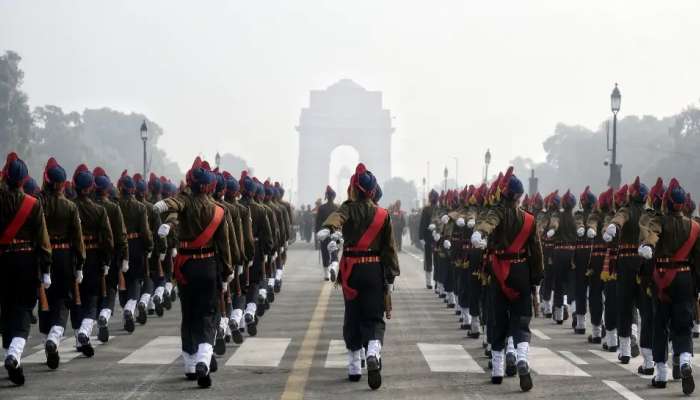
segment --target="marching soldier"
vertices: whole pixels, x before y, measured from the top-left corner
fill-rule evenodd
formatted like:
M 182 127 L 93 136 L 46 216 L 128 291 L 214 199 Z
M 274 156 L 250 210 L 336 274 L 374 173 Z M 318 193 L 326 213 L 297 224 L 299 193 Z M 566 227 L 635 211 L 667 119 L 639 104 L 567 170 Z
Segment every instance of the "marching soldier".
M 315 228 L 314 232 L 321 230 L 323 222 L 334 212 L 337 211 L 338 207 L 334 202 L 337 193 L 329 186 L 326 187 L 325 198 L 326 202 L 319 206 L 317 212 L 315 219 Z M 327 247 L 329 243 L 330 239 L 326 237 L 325 241 L 321 240 L 317 237 L 319 243 L 322 259 L 324 278 L 325 282 L 330 280 L 330 273 L 328 269 L 331 263 L 330 256 Z
M 553 261 L 554 273 L 554 313 L 553 317 L 555 322 L 561 325 L 565 319 L 565 310 L 572 301 L 571 292 L 565 303 L 564 298 L 568 291 L 570 276 L 572 270 L 574 253 L 576 246 L 576 227 L 573 214 L 573 208 L 576 204 L 576 197 L 567 190 L 567 191 L 561 199 L 556 194 L 551 200 L 556 209 L 550 218 L 547 234 L 547 238 L 554 241 Z M 558 209 L 561 202 L 562 209 Z
M 653 356 L 656 363 L 656 373 L 651 386 L 665 389 L 668 378 L 668 369 L 667 365 L 669 333 L 672 341 L 674 355 L 678 355 L 683 392 L 687 395 L 692 394 L 695 388 L 691 364 L 693 349 L 691 333 L 693 322 L 693 305 L 696 300 L 694 284 L 700 269 L 700 224 L 682 215 L 682 211 L 685 201 L 685 192 L 674 177 L 670 182 L 663 199 L 666 213 L 652 217 L 643 233 L 642 243 L 638 250 L 639 255 L 645 259 L 655 261 L 653 276 L 655 287 L 654 303 L 655 307 Z
M 108 273 L 101 282 L 101 291 L 98 321 L 98 339 L 104 343 L 108 342 L 110 335 L 108 325 L 114 310 L 117 293 L 120 283 L 124 283 L 123 269 L 128 269 L 129 255 L 128 251 L 127 234 L 123 216 L 120 207 L 109 198 L 109 193 L 113 186 L 105 171 L 100 167 L 96 167 L 93 171 L 95 181 L 94 202 L 106 210 L 114 242 L 114 250 L 112 259 L 110 260 Z
M 82 270 L 85 259 L 85 250 L 80 217 L 77 206 L 63 195 L 63 190 L 66 180 L 66 172 L 57 162 L 54 158 L 50 158 L 45 168 L 44 176 L 42 202 L 44 209 L 47 229 L 50 237 L 52 253 L 51 286 L 46 292 L 48 303 L 48 310 L 39 310 L 39 328 L 40 332 L 47 335 L 45 343 L 46 363 L 50 369 L 58 368 L 60 361 L 58 349 L 66 326 L 69 312 L 79 312 L 73 308 L 73 303 L 81 300 L 76 297 L 75 286 L 76 272 Z
M 403 234 L 406 228 L 406 220 L 405 213 L 401 209 L 401 201 L 397 200 L 392 208 L 391 213 L 391 218 L 393 226 L 394 238 L 397 249 L 400 253 L 402 250 L 402 244 Z
M 122 265 L 122 272 L 125 276 L 125 290 L 120 291 L 120 303 L 124 311 L 124 329 L 131 334 L 135 330 L 134 317 L 135 311 L 138 303 L 140 321 L 145 321 L 147 311 L 145 304 L 139 302 L 141 294 L 141 290 L 148 271 L 146 261 L 151 257 L 154 245 L 153 239 L 148 221 L 148 213 L 145 206 L 134 197 L 136 187 L 134 182 L 125 169 L 118 182 L 118 187 L 120 194 L 118 202 L 121 209 L 127 231 L 129 260 L 128 265 Z
M 288 238 L 280 250 L 281 254 L 279 258 L 279 265 L 276 272 L 274 291 L 279 293 L 281 290 L 284 268 L 286 266 L 288 245 L 296 240 L 296 234 L 293 227 L 294 223 L 293 212 L 291 204 L 284 200 L 284 189 L 279 182 L 275 182 L 274 187 L 276 195 L 274 199 L 275 201 L 280 207 L 284 215 L 288 229 Z
M 588 272 L 593 251 L 593 243 L 592 239 L 586 237 L 586 225 L 588 218 L 592 212 L 597 200 L 595 195 L 590 191 L 590 187 L 586 186 L 585 190 L 581 194 L 579 200 L 581 209 L 574 214 L 576 229 L 577 241 L 574 256 L 574 265 L 575 269 L 574 280 L 574 298 L 576 306 L 574 319 L 575 323 L 574 332 L 577 334 L 585 335 L 586 331 L 585 317 L 587 312 Z
M 520 389 L 528 392 L 533 386 L 528 361 L 530 334 L 529 324 L 532 314 L 531 294 L 542 277 L 542 251 L 535 228 L 535 216 L 518 208 L 519 199 L 523 192 L 523 186 L 519 179 L 512 174 L 512 166 L 499 181 L 496 199 L 500 200 L 477 225 L 471 239 L 474 246 L 481 248 L 487 248 L 487 237 L 491 251 L 491 268 L 493 276 L 491 287 L 494 324 L 494 332 L 492 336 L 492 383 L 501 384 L 504 373 L 504 351 L 507 336 L 512 335 L 517 350 L 517 372 L 520 378 Z
M 421 214 L 419 225 L 419 239 L 423 247 L 424 259 L 425 284 L 427 289 L 432 289 L 433 279 L 433 259 L 434 243 L 432 233 L 436 226 L 432 223 L 437 210 L 438 194 L 435 190 L 431 190 L 428 196 L 429 204 L 423 207 Z
M 400 273 L 397 255 L 394 245 L 390 219 L 386 210 L 373 204 L 372 200 L 376 187 L 376 178 L 360 163 L 353 176 L 348 190 L 349 199 L 345 202 L 322 223 L 323 229 L 317 233 L 317 238 L 322 241 L 327 240 L 333 231 L 342 230 L 345 241 L 344 251 L 340 264 L 340 280 L 345 300 L 345 308 L 344 337 L 349 357 L 348 374 L 351 381 L 359 381 L 362 373 L 360 356 L 362 347 L 366 347 L 368 379 L 368 383 L 371 389 L 376 390 L 381 386 L 381 351 L 385 330 L 384 313 L 389 317 L 391 310 L 386 303 L 385 293 L 391 293 L 395 277 Z
M 98 316 L 98 302 L 101 292 L 101 279 L 108 274 L 113 255 L 114 243 L 107 213 L 103 207 L 97 204 L 90 198 L 94 187 L 94 177 L 85 165 L 81 164 L 77 167 L 73 177 L 73 184 L 77 195 L 75 203 L 79 212 L 85 247 L 85 262 L 83 268 L 76 270 L 75 281 L 79 286 L 79 295 L 80 303 L 76 302 L 71 318 L 76 337 L 76 346 L 78 350 L 88 357 L 94 356 L 94 349 L 90 342 L 90 336 Z
M 21 360 L 26 342 L 29 335 L 31 314 L 37 300 L 37 281 L 40 280 L 39 294 L 45 306 L 45 291 L 51 287 L 51 275 L 52 251 L 41 204 L 36 198 L 23 194 L 22 187 L 28 177 L 28 171 L 25 163 L 14 153 L 10 153 L 7 157 L 2 173 L 2 180 L 4 184 L 0 186 L 0 264 L 3 268 L 0 283 L 0 330 L 2 334 L 2 346 L 5 351 L 4 365 L 11 382 L 16 385 L 23 385 L 25 381 Z
M 631 358 L 639 355 L 638 345 L 632 343 L 632 337 L 637 335 L 633 328 L 634 305 L 638 303 L 639 291 L 639 286 L 637 282 L 637 276 L 640 271 L 641 259 L 637 252 L 640 234 L 639 219 L 644 211 L 644 202 L 648 193 L 647 187 L 637 177 L 632 185 L 621 188 L 616 195 L 616 201 L 619 200 L 619 207 L 610 224 L 606 229 L 605 241 L 611 242 L 619 234 L 618 258 L 616 266 L 617 286 L 618 327 L 619 347 L 619 359 L 624 364 L 628 364 Z

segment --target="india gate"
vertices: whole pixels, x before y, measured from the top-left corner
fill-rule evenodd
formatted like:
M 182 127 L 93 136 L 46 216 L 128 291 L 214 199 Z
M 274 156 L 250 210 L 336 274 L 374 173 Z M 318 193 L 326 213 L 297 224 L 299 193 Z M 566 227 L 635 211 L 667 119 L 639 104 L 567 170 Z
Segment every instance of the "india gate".
M 384 182 L 391 177 L 391 137 L 394 129 L 391 125 L 391 112 L 382 106 L 382 92 L 367 90 L 350 79 L 343 79 L 324 90 L 311 90 L 309 106 L 301 111 L 299 124 L 296 128 L 299 135 L 298 186 L 298 204 L 311 204 L 324 193 L 325 187 L 329 181 L 329 168 L 331 154 L 335 148 L 345 145 L 353 147 L 358 153 L 360 161 L 365 163 L 376 176 L 378 182 Z M 334 188 L 339 192 L 343 192 L 346 188 Z

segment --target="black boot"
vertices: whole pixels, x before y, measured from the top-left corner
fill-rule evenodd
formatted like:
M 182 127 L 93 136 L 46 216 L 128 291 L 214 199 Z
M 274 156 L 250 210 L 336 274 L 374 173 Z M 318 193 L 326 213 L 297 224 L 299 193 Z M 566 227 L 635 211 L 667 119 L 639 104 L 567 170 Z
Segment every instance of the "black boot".
M 369 386 L 372 390 L 376 390 L 380 387 L 382 382 L 381 377 L 381 360 L 374 356 L 368 356 L 367 359 L 368 383 Z
M 654 368 L 644 368 L 643 366 L 639 366 L 638 369 L 638 374 L 648 376 L 652 376 L 654 373 Z
M 219 325 L 216 330 L 216 338 L 215 340 L 214 349 L 213 349 L 215 354 L 220 356 L 225 354 L 226 350 L 226 346 L 224 338 L 224 329 L 222 329 Z
M 60 357 L 58 351 L 57 344 L 50 340 L 47 340 L 45 344 L 46 362 L 47 365 L 50 369 L 54 370 L 58 368 L 60 361 Z
M 17 386 L 21 386 L 25 384 L 25 379 L 22 368 L 19 364 L 15 357 L 10 355 L 5 360 L 5 367 L 8 372 L 8 376 L 11 382 Z
M 658 381 L 653 377 L 651 383 L 651 387 L 659 389 L 665 389 L 667 384 L 667 382 L 665 381 Z
M 239 344 L 243 343 L 243 337 L 239 329 L 239 327 L 236 321 L 230 320 L 229 322 L 229 326 L 232 336 L 233 341 L 235 344 Z
M 129 333 L 133 333 L 135 329 L 134 318 L 132 312 L 128 310 L 124 310 L 124 330 Z
M 94 356 L 94 349 L 91 344 L 89 340 L 89 337 L 83 333 L 79 333 L 78 336 L 78 341 L 79 345 L 78 350 L 79 351 L 84 355 L 89 358 L 93 356 Z
M 105 317 L 101 316 L 100 316 L 98 320 L 98 340 L 99 340 L 103 343 L 107 343 L 109 339 L 109 332 L 108 323 Z
M 215 356 L 213 354 L 210 360 L 210 369 L 209 367 L 210 373 L 216 373 L 218 370 L 218 363 Z
M 137 308 L 137 317 L 136 319 L 139 324 L 144 325 L 146 324 L 147 320 L 147 316 L 146 305 L 140 302 L 139 301 Z
M 162 302 L 163 306 L 166 310 L 171 310 L 172 306 L 172 304 L 171 295 L 165 294 Z
M 197 379 L 198 386 L 202 388 L 207 388 L 211 387 L 212 381 L 207 366 L 202 362 L 197 363 L 195 368 Z
M 694 379 L 692 375 L 692 369 L 689 364 L 684 364 L 680 367 L 681 373 L 682 385 L 683 393 L 688 396 L 694 392 L 695 386 Z
M 515 355 L 516 354 L 508 352 L 510 353 L 506 353 L 505 362 L 506 360 L 506 369 L 505 367 L 506 376 L 510 377 L 515 376 L 516 372 L 517 374 L 516 359 Z
M 589 335 L 588 338 L 588 343 L 595 344 L 601 344 L 602 340 L 601 337 L 594 337 L 591 335 Z
M 155 312 L 158 317 L 163 317 L 164 313 L 164 309 L 162 300 L 158 297 L 154 297 L 153 301 L 155 306 Z
M 530 372 L 529 367 L 526 361 L 520 361 L 517 365 L 517 369 L 520 380 L 520 387 L 523 392 L 527 392 L 531 390 L 533 386 L 533 384 Z
M 245 314 L 245 320 L 247 329 L 249 336 L 253 337 L 257 335 L 257 325 L 258 319 L 249 314 Z

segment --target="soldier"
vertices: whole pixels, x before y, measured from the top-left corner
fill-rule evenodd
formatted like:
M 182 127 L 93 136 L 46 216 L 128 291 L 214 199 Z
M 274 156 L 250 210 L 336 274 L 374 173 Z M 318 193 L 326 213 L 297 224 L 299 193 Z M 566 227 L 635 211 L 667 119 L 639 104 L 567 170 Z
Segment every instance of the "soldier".
M 189 379 L 196 379 L 200 387 L 207 388 L 211 386 L 211 372 L 215 372 L 217 367 L 213 352 L 216 328 L 217 305 L 221 288 L 226 288 L 233 278 L 233 274 L 224 209 L 213 201 L 208 193 L 215 182 L 214 175 L 198 156 L 187 174 L 187 183 L 189 190 L 167 199 L 159 201 L 154 207 L 158 213 L 170 213 L 177 214 L 179 237 L 178 254 L 173 268 L 178 283 L 181 302 L 182 322 L 181 327 L 182 353 L 186 374 Z M 168 233 L 172 227 L 167 223 L 159 227 L 159 234 Z
M 317 212 L 315 219 L 315 227 L 314 232 L 321 230 L 323 222 L 334 212 L 337 211 L 338 207 L 334 202 L 337 193 L 329 186 L 326 187 L 325 198 L 326 202 L 319 206 Z M 330 239 L 326 237 L 325 241 L 322 241 L 317 237 L 320 246 L 323 270 L 324 278 L 325 282 L 330 280 L 330 273 L 328 269 L 331 261 L 327 247 L 329 243 Z
M 4 186 L 0 184 L 0 250 L 0 264 L 3 268 L 0 283 L 0 330 L 2 334 L 2 346 L 5 352 L 4 364 L 11 382 L 16 385 L 23 385 L 25 380 L 20 360 L 29 334 L 31 313 L 37 301 L 37 278 L 41 280 L 40 295 L 51 286 L 51 273 L 52 254 L 42 206 L 36 198 L 23 194 L 22 187 L 28 177 L 28 171 L 25 163 L 14 153 L 9 153 L 1 175 Z
M 279 205 L 286 219 L 286 223 L 288 226 L 288 237 L 286 243 L 283 244 L 283 248 L 280 249 L 281 253 L 278 260 L 279 262 L 275 277 L 275 281 L 274 292 L 281 292 L 283 274 L 287 259 L 287 252 L 289 244 L 296 240 L 296 235 L 293 227 L 294 225 L 292 205 L 284 200 L 284 189 L 279 182 L 274 182 L 274 188 L 276 195 L 273 200 Z
M 169 310 L 176 299 L 177 298 L 176 289 L 173 285 L 173 263 L 177 253 L 177 247 L 178 243 L 177 236 L 177 230 L 175 226 L 174 229 L 171 229 L 166 239 L 167 243 L 167 255 L 163 265 L 165 277 L 165 282 L 164 286 L 165 294 L 163 306 Z M 178 190 L 176 186 L 169 180 L 165 177 L 160 178 L 162 186 L 160 200 L 165 199 L 176 195 Z M 150 201 L 155 204 L 158 201 Z
M 260 302 L 259 289 L 265 278 L 265 269 L 266 255 L 271 253 L 273 248 L 273 236 L 272 229 L 265 210 L 254 198 L 258 189 L 254 180 L 248 175 L 247 171 L 242 171 L 239 183 L 241 194 L 240 204 L 248 208 L 252 222 L 252 232 L 255 244 L 252 261 L 249 261 L 247 287 L 245 291 L 246 297 L 246 306 L 243 320 L 246 326 L 247 331 L 250 336 L 257 336 L 258 310 L 258 302 Z
M 591 241 L 591 251 L 586 274 L 589 280 L 589 292 L 588 296 L 592 333 L 588 338 L 588 343 L 601 344 L 602 340 L 603 312 L 603 294 L 609 275 L 603 280 L 602 273 L 608 247 L 602 239 L 602 235 L 606 221 L 611 219 L 611 203 L 610 198 L 612 191 L 601 193 L 596 202 L 594 207 L 589 213 L 585 223 L 586 233 L 586 238 Z M 614 320 L 610 322 L 606 319 L 605 327 L 611 332 L 610 338 L 615 338 L 612 346 L 617 347 L 615 333 L 614 312 L 608 312 L 614 310 L 614 290 L 610 290 L 609 294 L 605 296 L 606 302 L 610 302 L 606 307 L 606 313 Z M 593 196 L 586 194 L 586 202 L 593 201 Z M 610 287 L 614 287 L 614 283 L 610 283 Z M 577 234 L 581 231 L 579 226 Z
M 655 261 L 653 276 L 655 287 L 654 305 L 656 309 L 653 351 L 654 360 L 656 364 L 656 374 L 652 381 L 652 387 L 665 389 L 668 378 L 668 369 L 667 365 L 669 333 L 672 340 L 674 356 L 678 354 L 683 393 L 687 395 L 692 394 L 695 388 L 691 364 L 693 349 L 691 333 L 693 321 L 693 304 L 695 300 L 694 282 L 700 269 L 700 224 L 683 216 L 682 211 L 685 201 L 685 192 L 674 177 L 670 182 L 663 199 L 666 213 L 652 217 L 643 233 L 641 244 L 638 250 L 639 255 L 645 259 Z
M 98 316 L 98 302 L 101 292 L 101 279 L 108 274 L 113 255 L 114 243 L 107 213 L 104 207 L 97 204 L 90 198 L 94 187 L 94 177 L 85 165 L 81 164 L 77 167 L 73 176 L 73 182 L 77 195 L 75 203 L 79 212 L 85 247 L 85 262 L 83 268 L 76 270 L 75 281 L 79 285 L 80 303 L 75 305 L 71 318 L 76 337 L 76 348 L 87 357 L 92 357 L 95 353 L 90 341 L 90 336 Z
M 590 187 L 586 186 L 585 190 L 580 195 L 579 202 L 581 209 L 575 212 L 574 217 L 576 228 L 577 241 L 574 256 L 575 275 L 574 276 L 574 298 L 576 306 L 574 319 L 575 323 L 574 330 L 575 334 L 585 335 L 586 331 L 585 317 L 587 312 L 588 271 L 593 251 L 593 243 L 592 239 L 586 237 L 586 224 L 596 202 L 596 196 L 590 191 Z
M 558 195 L 558 190 L 546 196 L 543 202 L 545 211 L 541 213 L 541 218 L 536 221 L 537 232 L 542 244 L 544 264 L 544 279 L 540 288 L 541 303 L 543 306 L 543 313 L 545 318 L 553 318 L 552 299 L 552 295 L 554 288 L 554 279 L 555 273 L 553 263 L 553 259 L 554 241 L 546 236 L 548 231 L 551 218 L 554 213 L 559 211 L 559 202 L 553 202 L 553 199 L 560 199 Z
M 147 317 L 146 303 L 140 302 L 141 290 L 148 271 L 146 260 L 150 259 L 154 246 L 153 237 L 149 228 L 147 207 L 137 200 L 134 195 L 136 189 L 134 180 L 124 170 L 118 182 L 118 187 L 120 194 L 118 202 L 121 209 L 127 231 L 129 260 L 128 265 L 122 265 L 122 271 L 125 275 L 125 290 L 120 291 L 120 303 L 124 311 L 124 329 L 131 334 L 135 330 L 134 315 L 138 303 L 139 314 L 138 319 L 144 322 Z
M 431 190 L 428 197 L 429 204 L 422 208 L 419 226 L 419 240 L 423 247 L 424 259 L 425 284 L 427 289 L 432 289 L 433 277 L 433 259 L 434 243 L 432 233 L 436 226 L 432 223 L 437 210 L 438 194 L 435 190 Z
M 85 251 L 80 217 L 76 205 L 63 195 L 63 190 L 66 180 L 66 172 L 57 162 L 54 158 L 49 158 L 45 168 L 41 200 L 44 208 L 46 224 L 50 239 L 52 252 L 51 287 L 46 291 L 48 303 L 48 310 L 39 310 L 39 328 L 40 332 L 47 335 L 45 343 L 46 363 L 50 369 L 58 368 L 60 361 L 58 349 L 66 327 L 68 315 L 74 302 L 81 300 L 76 298 L 75 288 L 77 271 L 82 271 L 85 258 Z
M 535 217 L 517 207 L 519 199 L 523 192 L 523 186 L 519 179 L 513 175 L 512 166 L 499 182 L 495 200 L 499 201 L 477 225 L 471 239 L 474 246 L 481 248 L 487 248 L 487 238 L 489 238 L 489 246 L 493 253 L 491 261 L 493 277 L 491 288 L 495 331 L 492 337 L 492 383 L 501 384 L 504 373 L 504 348 L 506 344 L 506 337 L 511 334 L 517 350 L 517 372 L 520 378 L 520 386 L 522 391 L 528 391 L 533 387 L 528 362 L 530 332 L 529 325 L 532 314 L 531 294 L 542 277 L 542 252 L 535 228 Z
M 323 229 L 317 233 L 317 238 L 323 242 L 330 237 L 332 232 L 342 230 L 345 241 L 345 246 L 340 265 L 340 280 L 345 300 L 345 320 L 343 328 L 345 343 L 348 350 L 349 362 L 348 369 L 349 379 L 354 382 L 359 381 L 362 373 L 360 356 L 362 347 L 366 347 L 368 379 L 369 388 L 376 390 L 381 386 L 381 351 L 385 330 L 384 313 L 390 318 L 391 309 L 387 309 L 385 302 L 385 293 L 391 293 L 395 277 L 400 274 L 398 259 L 394 245 L 390 219 L 387 211 L 373 204 L 372 200 L 377 185 L 375 177 L 362 164 L 358 164 L 349 187 L 349 199 L 345 202 L 322 223 Z
M 109 331 L 108 324 L 114 310 L 117 293 L 120 285 L 124 285 L 124 277 L 122 269 L 128 269 L 129 255 L 128 251 L 127 232 L 120 206 L 109 198 L 109 194 L 113 186 L 105 171 L 100 167 L 96 167 L 93 171 L 95 182 L 94 201 L 105 209 L 107 213 L 114 243 L 114 250 L 112 259 L 110 260 L 108 273 L 101 282 L 100 310 L 98 320 L 98 339 L 105 344 L 109 339 Z
M 393 226 L 394 238 L 397 249 L 400 253 L 402 250 L 402 242 L 403 234 L 406 228 L 406 220 L 405 213 L 401 209 L 401 201 L 397 200 L 392 208 L 391 213 L 391 218 Z
M 482 291 L 482 283 L 483 261 L 484 255 L 482 249 L 473 246 L 470 239 L 467 245 L 467 261 L 469 265 L 470 276 L 469 281 L 469 312 L 471 316 L 471 325 L 468 330 L 467 337 L 474 339 L 479 339 L 483 313 L 483 308 L 481 303 Z M 483 219 L 488 211 L 485 206 L 485 195 L 487 188 L 483 183 L 479 188 L 475 188 L 469 195 L 468 202 L 469 206 L 465 217 L 468 237 L 470 238 L 474 231 L 477 221 Z
M 548 226 L 547 237 L 554 242 L 553 260 L 554 274 L 554 313 L 553 318 L 556 323 L 561 325 L 566 318 L 564 310 L 567 308 L 567 301 L 571 304 L 573 296 L 568 291 L 570 275 L 573 265 L 573 258 L 576 247 L 576 227 L 573 214 L 573 208 L 576 204 L 575 196 L 567 190 L 563 197 L 559 201 L 559 196 L 555 195 L 552 199 L 552 203 L 558 209 L 558 204 L 561 202 L 562 209 L 555 211 L 552 215 Z M 564 301 L 565 294 L 569 294 L 568 299 Z
M 624 185 L 616 195 L 616 200 L 620 201 L 616 213 L 606 231 L 607 236 L 603 239 L 610 242 L 619 234 L 619 253 L 616 267 L 617 283 L 618 330 L 619 342 L 619 359 L 624 364 L 628 364 L 631 357 L 639 356 L 639 348 L 632 338 L 636 336 L 636 324 L 633 328 L 633 320 L 635 304 L 638 303 L 639 287 L 637 280 L 637 276 L 640 271 L 641 259 L 637 252 L 640 234 L 639 219 L 643 212 L 644 202 L 648 193 L 647 187 L 637 177 L 631 186 Z

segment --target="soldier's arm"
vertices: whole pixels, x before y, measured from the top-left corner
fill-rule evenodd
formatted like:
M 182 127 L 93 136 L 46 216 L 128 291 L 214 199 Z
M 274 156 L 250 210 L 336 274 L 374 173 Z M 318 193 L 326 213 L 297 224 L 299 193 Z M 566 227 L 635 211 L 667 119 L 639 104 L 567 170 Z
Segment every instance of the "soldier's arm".
M 240 210 L 237 210 L 233 223 L 234 223 L 234 230 L 236 234 L 238 247 L 239 247 L 240 256 L 240 260 L 237 265 L 243 264 L 247 259 L 246 249 L 245 244 L 243 227 L 241 215 Z
M 227 222 L 229 229 L 228 235 L 228 239 L 230 246 L 230 253 L 231 265 L 239 265 L 242 263 L 242 259 L 239 245 L 238 238 L 235 231 L 235 227 L 232 216 L 228 212 L 228 218 Z
M 586 223 L 586 227 L 590 229 L 592 229 L 597 232 L 598 230 L 598 226 L 600 222 L 600 214 L 597 212 L 591 212 L 588 217 Z
M 105 208 L 101 206 L 100 225 L 100 235 L 99 233 L 100 241 L 100 246 L 101 254 L 103 258 L 102 261 L 103 265 L 109 265 L 113 257 L 114 247 L 114 240 L 110 224 L 108 215 Z
M 182 212 L 186 205 L 186 194 L 182 193 L 178 193 L 177 195 L 163 200 L 168 207 L 168 209 L 162 213 L 166 215 L 166 217 L 163 222 L 169 224 L 173 229 L 177 224 L 178 213 Z
M 246 254 L 246 261 L 248 262 L 252 261 L 254 254 L 255 250 L 255 246 L 253 233 L 252 226 L 252 221 L 249 209 L 244 215 L 244 220 L 242 221 L 244 225 L 244 230 Z
M 622 207 L 616 212 L 614 216 L 610 222 L 613 224 L 615 224 L 618 228 L 622 228 L 624 225 L 629 219 L 629 209 L 626 207 Z
M 161 237 L 155 233 L 155 250 L 160 254 L 165 254 L 167 250 L 167 242 L 166 237 Z M 158 228 L 162 225 L 161 215 L 153 210 L 153 228 L 157 233 Z
M 349 218 L 349 208 L 346 203 L 343 203 L 337 210 L 329 215 L 323 223 L 322 226 L 332 231 L 337 231 L 341 230 L 343 225 Z
M 260 209 L 259 211 L 261 215 L 260 221 L 262 225 L 261 228 L 261 234 L 259 239 L 264 254 L 270 254 L 274 245 L 274 240 L 272 228 L 269 220 L 264 210 Z
M 400 275 L 400 271 L 397 253 L 394 241 L 394 237 L 391 222 L 388 214 L 381 232 L 380 250 L 379 248 L 380 256 L 380 262 L 383 267 L 386 282 L 393 285 L 395 277 Z
M 576 229 L 585 228 L 586 221 L 585 221 L 583 212 L 578 211 L 574 215 L 574 220 L 576 228 Z
M 501 222 L 503 218 L 503 210 L 499 207 L 494 207 L 489 210 L 478 223 L 475 229 L 483 235 L 489 236 L 490 234 L 494 232 L 497 227 Z
M 112 228 L 115 244 L 115 248 L 118 252 L 118 255 L 120 255 L 122 260 L 129 260 L 128 243 L 126 238 L 127 230 L 125 224 L 123 215 L 120 207 L 115 207 L 117 216 L 115 226 L 112 226 Z
M 149 227 L 148 218 L 145 206 L 141 205 L 142 207 L 140 215 L 140 219 L 139 223 L 140 227 L 139 230 L 144 246 L 144 253 L 151 253 L 153 250 L 154 244 L 152 235 Z
M 40 202 L 36 202 L 33 209 L 32 228 L 31 230 L 35 246 L 35 250 L 38 256 L 41 272 L 45 274 L 50 273 L 52 262 L 52 254 L 50 241 L 48 232 L 47 230 L 43 208 Z
M 645 214 L 640 217 L 639 225 L 640 227 L 640 243 L 648 245 L 655 247 L 658 242 L 660 236 L 662 232 L 662 220 L 660 216 L 654 215 Z
M 554 212 L 550 217 L 548 223 L 547 230 L 554 230 L 555 232 L 558 230 L 560 222 L 560 216 L 558 212 Z
M 86 252 L 79 214 L 77 207 L 71 203 L 71 224 L 69 232 L 71 247 L 76 258 L 76 269 L 81 270 L 83 266 L 86 256 Z
M 530 270 L 531 285 L 538 285 L 543 278 L 543 273 L 544 267 L 543 260 L 543 256 L 539 234 L 538 236 L 534 229 L 526 244 L 526 246 L 528 257 L 528 263 Z
M 229 234 L 229 228 L 228 223 L 225 218 L 218 226 L 213 239 L 216 252 L 222 264 L 222 281 L 224 280 L 233 273 L 228 232 Z

